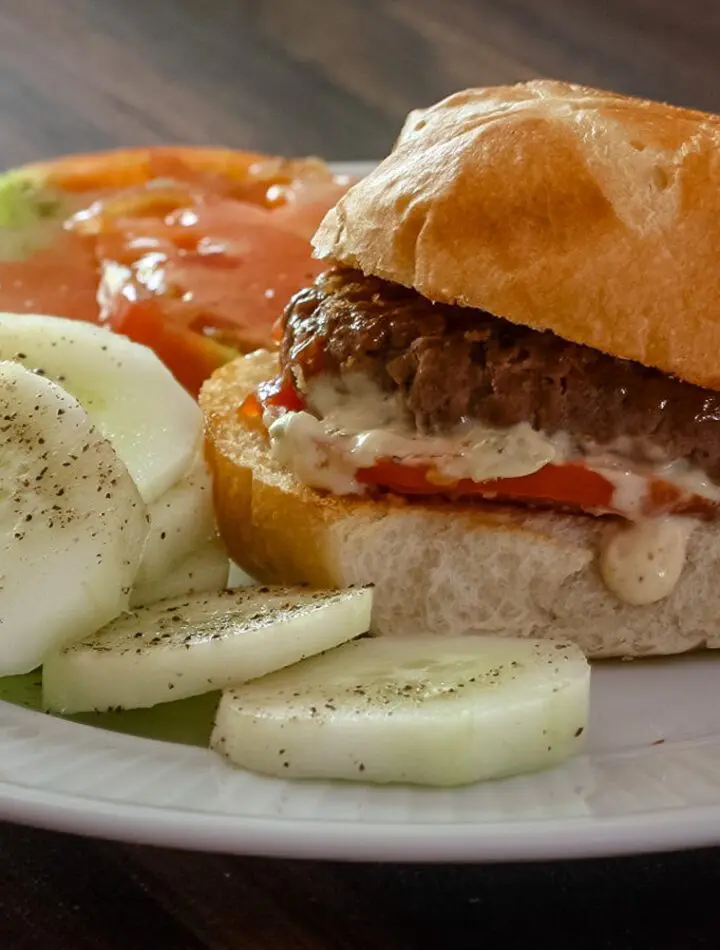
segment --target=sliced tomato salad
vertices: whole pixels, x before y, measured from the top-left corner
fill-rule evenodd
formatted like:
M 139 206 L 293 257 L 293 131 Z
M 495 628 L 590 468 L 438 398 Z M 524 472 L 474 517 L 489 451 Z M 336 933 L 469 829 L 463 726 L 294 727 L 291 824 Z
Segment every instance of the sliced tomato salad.
M 309 239 L 324 215 L 347 188 L 348 179 L 333 175 L 318 161 L 288 161 L 233 151 L 177 148 L 134 150 L 69 158 L 27 168 L 0 178 L 0 233 L 13 236 L 14 244 L 0 243 L 0 309 L 61 315 L 101 323 L 153 348 L 186 387 L 194 394 L 214 369 L 238 353 L 273 344 L 272 327 L 290 297 L 315 277 L 323 266 L 312 258 Z M 9 211 L 3 214 L 3 195 Z
M 371 487 L 406 496 L 469 498 L 478 497 L 499 501 L 546 505 L 558 508 L 578 510 L 588 513 L 626 515 L 614 502 L 615 489 L 612 481 L 580 460 L 545 465 L 537 471 L 524 476 L 501 478 L 477 482 L 469 479 L 449 480 L 440 474 L 431 461 L 407 463 L 397 458 L 380 458 L 370 467 L 359 468 L 355 475 L 357 482 Z M 648 475 L 645 495 L 642 504 L 642 515 L 683 514 L 709 518 L 716 512 L 717 504 L 704 497 L 687 491 L 673 483 Z M 248 418 L 260 418 L 267 407 L 275 407 L 287 411 L 300 411 L 303 407 L 302 397 L 286 377 L 280 376 L 263 383 L 245 399 L 240 411 Z

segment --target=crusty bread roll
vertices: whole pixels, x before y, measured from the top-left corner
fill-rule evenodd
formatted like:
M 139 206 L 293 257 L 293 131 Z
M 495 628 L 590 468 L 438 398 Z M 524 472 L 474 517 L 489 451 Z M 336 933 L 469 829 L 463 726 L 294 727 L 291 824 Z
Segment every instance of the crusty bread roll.
M 205 385 L 199 401 L 206 418 L 207 452 L 214 479 L 217 514 L 222 536 L 237 563 L 261 582 L 307 582 L 318 586 L 375 583 L 374 631 L 395 637 L 428 631 L 438 635 L 488 633 L 573 639 L 592 657 L 635 656 L 677 653 L 701 646 L 720 647 L 716 589 L 720 568 L 720 526 L 701 523 L 692 534 L 685 569 L 672 594 L 652 606 L 629 606 L 616 599 L 606 588 L 597 570 L 597 549 L 608 520 L 481 503 L 377 501 L 358 497 L 331 497 L 307 488 L 270 459 L 264 429 L 238 412 L 240 404 L 256 385 L 278 372 L 275 357 L 263 352 L 239 359 L 219 370 Z
M 341 261 L 364 272 L 405 285 L 435 301 L 458 302 L 537 329 L 549 329 L 565 339 L 646 364 L 705 387 L 720 389 L 720 117 L 560 82 L 538 81 L 510 86 L 463 91 L 409 117 L 392 153 L 327 215 L 313 241 L 317 256 Z

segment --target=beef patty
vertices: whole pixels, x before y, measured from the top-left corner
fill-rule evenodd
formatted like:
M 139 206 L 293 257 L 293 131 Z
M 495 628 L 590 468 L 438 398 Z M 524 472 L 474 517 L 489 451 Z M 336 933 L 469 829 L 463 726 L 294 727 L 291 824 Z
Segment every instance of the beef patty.
M 476 309 L 432 303 L 413 290 L 345 268 L 334 268 L 320 275 L 313 286 L 295 295 L 284 312 L 281 362 L 286 369 L 300 368 L 306 379 L 320 372 L 342 374 L 358 370 L 374 380 L 386 391 L 399 391 L 420 432 L 441 433 L 463 420 L 476 419 L 491 426 L 507 427 L 524 421 L 549 434 L 564 431 L 580 441 L 608 445 L 625 436 L 623 453 L 637 459 L 654 460 L 659 449 L 664 460 L 687 459 L 720 483 L 720 393 L 686 383 L 632 361 L 617 359 L 588 347 L 568 342 L 549 332 L 540 332 L 513 324 Z

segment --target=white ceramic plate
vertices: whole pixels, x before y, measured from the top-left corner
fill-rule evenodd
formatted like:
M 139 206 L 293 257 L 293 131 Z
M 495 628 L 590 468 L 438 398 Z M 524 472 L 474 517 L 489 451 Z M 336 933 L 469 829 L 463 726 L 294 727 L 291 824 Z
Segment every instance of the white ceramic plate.
M 592 719 L 586 754 L 551 772 L 456 790 L 428 790 L 272 780 L 234 770 L 204 748 L 122 734 L 54 718 L 0 701 L 0 818 L 72 832 L 130 841 L 245 854 L 350 860 L 514 861 L 622 854 L 720 844 L 720 656 L 708 655 L 646 662 L 598 664 L 593 673 Z M 170 706 L 132 719 L 138 731 L 165 735 L 175 710 Z M 213 705 L 202 699 L 185 706 L 182 716 L 209 723 Z
M 720 678 L 720 655 L 684 659 L 598 665 L 594 671 L 592 720 L 587 753 L 561 768 L 540 774 L 456 790 L 389 788 L 266 779 L 235 770 L 203 748 L 144 739 L 60 720 L 0 702 L 0 818 L 58 829 L 131 841 L 247 854 L 360 860 L 511 861 L 619 854 L 720 843 L 720 733 L 717 699 Z

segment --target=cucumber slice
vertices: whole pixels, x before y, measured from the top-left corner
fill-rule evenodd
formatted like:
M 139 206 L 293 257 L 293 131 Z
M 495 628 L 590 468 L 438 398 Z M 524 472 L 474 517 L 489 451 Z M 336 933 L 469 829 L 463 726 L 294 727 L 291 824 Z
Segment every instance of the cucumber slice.
M 108 441 L 101 436 L 80 404 L 57 385 L 13 362 L 0 364 L 0 412 L 4 451 L 0 486 L 0 676 L 28 672 L 40 664 L 48 651 L 92 633 L 126 609 L 147 531 L 145 507 L 132 479 Z
M 289 778 L 341 779 L 364 782 L 454 786 L 541 769 L 561 762 L 580 749 L 587 724 L 590 672 L 586 659 L 576 646 L 557 642 L 492 637 L 420 638 L 406 639 L 362 639 L 266 677 L 224 692 L 219 706 L 210 746 L 240 766 L 268 775 Z
M 134 608 L 149 605 L 170 598 L 186 599 L 190 595 L 210 591 L 220 591 L 228 585 L 230 563 L 226 552 L 220 540 L 210 542 L 191 554 L 168 574 L 157 580 L 144 585 L 136 584 L 131 594 L 130 606 Z
M 58 383 L 78 400 L 104 437 L 109 440 L 128 469 L 144 501 L 151 505 L 188 472 L 200 447 L 202 435 L 202 417 L 199 407 L 152 351 L 104 328 L 59 317 L 1 313 L 0 318 L 0 360 L 11 360 L 43 374 Z
M 46 710 L 65 713 L 146 707 L 207 692 L 258 677 L 356 637 L 369 628 L 372 597 L 370 588 L 341 591 L 312 591 L 305 588 L 266 588 L 250 587 L 180 600 L 165 601 L 127 613 L 85 640 L 46 658 L 43 670 L 43 700 Z
M 199 452 L 189 472 L 148 508 L 149 529 L 141 563 L 135 581 L 136 588 L 146 588 L 161 584 L 171 575 L 176 574 L 187 559 L 195 555 L 198 550 L 217 541 L 212 492 L 212 480 L 203 455 Z M 225 583 L 219 583 L 217 589 L 223 587 Z

